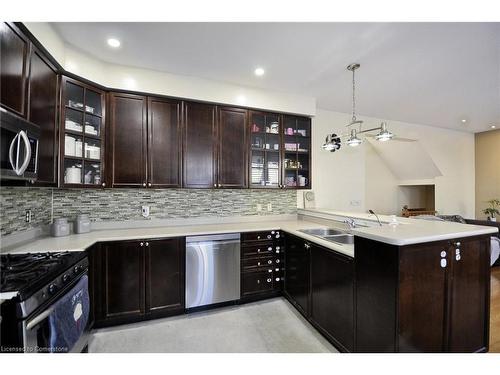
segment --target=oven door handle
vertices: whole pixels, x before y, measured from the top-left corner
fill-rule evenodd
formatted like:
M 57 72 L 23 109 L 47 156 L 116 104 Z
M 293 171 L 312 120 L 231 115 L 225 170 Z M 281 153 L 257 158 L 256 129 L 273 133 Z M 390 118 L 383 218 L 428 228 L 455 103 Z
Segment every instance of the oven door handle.
M 33 319 L 27 323 L 26 328 L 28 330 L 30 330 L 36 326 L 41 322 L 47 318 L 54 310 L 54 308 L 49 308 L 47 309 L 35 317 Z

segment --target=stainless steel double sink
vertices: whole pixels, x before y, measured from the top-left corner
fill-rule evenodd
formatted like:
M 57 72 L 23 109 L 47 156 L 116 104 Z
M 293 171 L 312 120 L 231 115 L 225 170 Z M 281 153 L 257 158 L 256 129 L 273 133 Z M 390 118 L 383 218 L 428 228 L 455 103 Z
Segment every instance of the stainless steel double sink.
M 345 232 L 341 230 L 326 228 L 316 228 L 314 229 L 307 229 L 299 230 L 299 232 L 321 238 L 328 241 L 337 243 L 342 244 L 354 244 L 354 235 Z

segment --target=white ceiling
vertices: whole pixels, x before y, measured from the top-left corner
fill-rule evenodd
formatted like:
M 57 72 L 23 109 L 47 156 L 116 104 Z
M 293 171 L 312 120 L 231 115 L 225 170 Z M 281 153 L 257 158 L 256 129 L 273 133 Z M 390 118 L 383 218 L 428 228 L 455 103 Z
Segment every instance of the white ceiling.
M 358 113 L 362 115 L 470 131 L 487 131 L 493 123 L 500 129 L 500 23 L 51 23 L 66 42 L 104 61 L 239 84 L 315 97 L 319 107 L 341 112 L 351 112 L 351 75 L 345 68 L 350 62 L 359 62 L 361 66 L 357 73 Z M 118 50 L 107 47 L 106 39 L 111 36 L 118 38 L 123 44 Z M 261 65 L 267 71 L 263 77 L 255 77 L 252 70 Z M 468 120 L 465 126 L 461 121 L 462 117 Z

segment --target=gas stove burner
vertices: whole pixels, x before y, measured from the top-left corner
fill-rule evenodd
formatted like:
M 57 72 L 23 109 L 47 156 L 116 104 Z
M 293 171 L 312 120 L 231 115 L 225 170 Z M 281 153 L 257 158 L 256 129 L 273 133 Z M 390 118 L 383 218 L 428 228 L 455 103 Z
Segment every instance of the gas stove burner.
M 0 256 L 0 292 L 17 292 L 27 295 L 31 293 L 43 284 L 70 268 L 81 259 L 85 256 L 83 252 L 48 252 L 44 253 L 5 254 Z

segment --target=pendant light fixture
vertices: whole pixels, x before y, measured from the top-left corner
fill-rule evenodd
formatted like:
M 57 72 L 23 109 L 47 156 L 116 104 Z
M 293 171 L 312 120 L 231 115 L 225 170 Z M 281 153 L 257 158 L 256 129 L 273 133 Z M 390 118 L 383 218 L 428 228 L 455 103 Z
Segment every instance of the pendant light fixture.
M 346 144 L 352 147 L 356 147 L 363 143 L 363 139 L 358 136 L 361 134 L 375 131 L 379 131 L 375 136 L 371 135 L 367 135 L 373 137 L 378 141 L 387 141 L 394 138 L 394 134 L 388 131 L 386 122 L 382 122 L 380 126 L 373 128 L 364 130 L 362 129 L 363 121 L 356 118 L 356 100 L 355 71 L 360 68 L 360 63 L 352 63 L 347 66 L 348 71 L 352 72 L 352 114 L 350 123 L 345 126 L 349 129 L 347 133 L 344 137 L 334 134 L 330 134 L 326 137 L 325 142 L 322 146 L 323 149 L 331 152 L 335 152 L 341 148 L 341 140 L 342 138 L 346 139 Z
M 375 137 L 376 140 L 381 141 L 386 141 L 391 140 L 394 136 L 392 133 L 387 130 L 387 126 L 386 122 L 382 122 L 381 124 L 380 131 Z
M 350 136 L 346 142 L 349 146 L 354 147 L 355 147 L 361 144 L 362 142 L 362 140 L 361 139 L 357 137 L 357 133 L 356 129 L 351 129 L 351 133 Z

